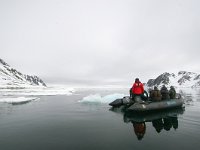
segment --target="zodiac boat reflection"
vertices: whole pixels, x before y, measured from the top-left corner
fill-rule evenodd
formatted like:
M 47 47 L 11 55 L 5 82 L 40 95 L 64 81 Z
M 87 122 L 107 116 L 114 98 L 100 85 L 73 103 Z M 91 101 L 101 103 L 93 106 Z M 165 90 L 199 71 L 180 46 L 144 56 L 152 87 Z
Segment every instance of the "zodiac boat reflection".
M 155 129 L 157 133 L 160 133 L 163 129 L 167 131 L 168 131 L 172 128 L 174 128 L 176 130 L 178 127 L 178 116 L 183 114 L 185 110 L 184 108 L 178 108 L 163 110 L 159 111 L 155 111 L 146 113 L 141 113 L 125 111 L 124 107 L 117 108 L 113 108 L 113 106 L 110 110 L 116 113 L 120 113 L 123 114 L 125 124 L 126 123 L 131 123 L 133 126 L 134 132 L 138 140 L 142 140 L 143 139 L 146 132 L 146 122 L 152 123 L 152 125 Z

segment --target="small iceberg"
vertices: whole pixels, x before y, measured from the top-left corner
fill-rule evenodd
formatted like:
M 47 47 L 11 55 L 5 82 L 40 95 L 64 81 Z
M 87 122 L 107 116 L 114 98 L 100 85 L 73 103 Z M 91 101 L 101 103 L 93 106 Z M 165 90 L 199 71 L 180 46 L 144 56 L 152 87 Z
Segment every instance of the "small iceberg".
M 5 98 L 0 98 L 0 102 L 5 103 L 7 103 L 15 105 L 19 104 L 23 104 L 36 100 L 40 99 L 37 97 L 7 97 Z
M 99 94 L 90 95 L 85 97 L 81 100 L 78 102 L 85 103 L 109 103 L 115 100 L 115 99 L 122 98 L 126 95 L 123 94 L 117 93 L 113 94 L 107 95 L 106 96 L 102 96 Z

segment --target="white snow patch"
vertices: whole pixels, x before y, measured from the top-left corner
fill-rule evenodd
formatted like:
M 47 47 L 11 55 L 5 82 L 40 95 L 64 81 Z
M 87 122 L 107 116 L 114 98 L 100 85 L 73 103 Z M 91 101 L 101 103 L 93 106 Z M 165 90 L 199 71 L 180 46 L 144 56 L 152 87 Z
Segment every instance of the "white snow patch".
M 39 87 L 35 88 L 31 87 L 27 88 L 21 88 L 5 89 L 0 89 L 0 95 L 7 96 L 25 96 L 23 95 L 28 96 L 43 96 L 47 95 L 51 96 L 56 95 L 70 95 L 74 93 L 76 91 L 72 88 L 59 86 L 53 87 L 53 86 L 51 87 Z
M 87 103 L 109 103 L 119 98 L 123 98 L 125 96 L 124 94 L 116 93 L 114 94 L 107 95 L 105 96 L 101 96 L 100 94 L 90 95 L 85 97 L 81 100 L 78 102 Z
M 38 100 L 40 98 L 36 97 L 8 97 L 4 98 L 0 98 L 0 102 L 8 103 L 15 104 L 26 103 L 34 100 Z

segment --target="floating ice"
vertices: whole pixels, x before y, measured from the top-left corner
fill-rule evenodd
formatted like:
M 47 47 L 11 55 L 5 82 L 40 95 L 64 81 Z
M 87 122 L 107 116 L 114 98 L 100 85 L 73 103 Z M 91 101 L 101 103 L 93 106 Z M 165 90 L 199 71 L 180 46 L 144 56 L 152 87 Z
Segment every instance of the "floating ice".
M 81 100 L 78 102 L 89 103 L 109 103 L 115 100 L 115 99 L 122 98 L 126 95 L 118 93 L 117 93 L 108 95 L 104 96 L 99 95 L 101 94 L 90 95 L 85 97 Z
M 29 102 L 34 100 L 38 100 L 40 98 L 36 97 L 7 97 L 5 98 L 0 98 L 0 102 L 8 103 L 13 104 L 21 104 Z
M 55 87 L 45 87 L 29 88 L 22 88 L 16 89 L 18 88 L 8 89 L 0 89 L 0 95 L 7 96 L 33 96 L 50 95 L 71 95 L 74 91 L 74 89 L 72 88 L 61 86 L 57 86 Z

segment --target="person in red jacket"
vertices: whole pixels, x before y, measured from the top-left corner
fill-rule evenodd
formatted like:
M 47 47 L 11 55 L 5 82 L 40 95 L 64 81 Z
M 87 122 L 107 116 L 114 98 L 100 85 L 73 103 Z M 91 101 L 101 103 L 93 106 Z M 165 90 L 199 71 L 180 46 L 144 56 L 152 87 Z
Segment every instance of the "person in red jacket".
M 130 90 L 130 96 L 133 100 L 134 96 L 141 96 L 141 98 L 143 98 L 144 90 L 144 86 L 143 85 L 139 80 L 139 78 L 137 78 L 136 77 L 135 82 Z

